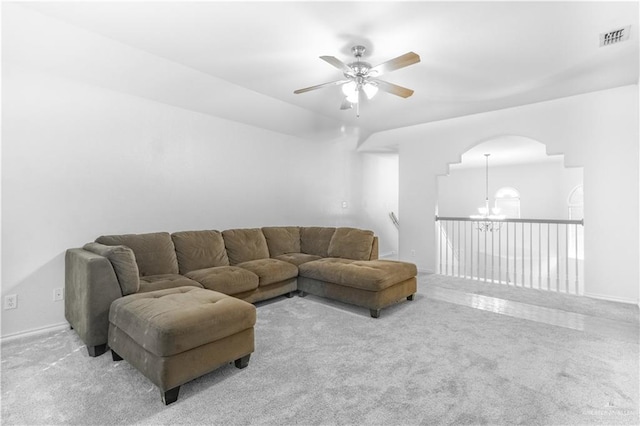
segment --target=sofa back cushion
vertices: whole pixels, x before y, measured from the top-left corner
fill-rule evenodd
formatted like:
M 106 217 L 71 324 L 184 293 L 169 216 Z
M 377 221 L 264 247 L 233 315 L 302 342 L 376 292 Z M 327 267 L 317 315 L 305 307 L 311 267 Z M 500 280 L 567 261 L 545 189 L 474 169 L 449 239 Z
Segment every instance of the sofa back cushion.
M 173 242 L 169 233 L 163 232 L 158 233 L 101 236 L 96 239 L 96 242 L 106 245 L 123 245 L 130 248 L 134 252 L 137 265 L 138 265 L 140 276 L 144 276 L 166 274 L 178 274 L 179 271 L 175 249 Z
M 257 228 L 251 229 L 236 229 L 226 230 L 222 232 L 223 237 L 230 265 L 236 265 L 243 262 L 253 260 L 269 258 L 269 249 L 264 235 L 261 229 Z
M 179 270 L 180 274 L 184 275 L 192 271 L 208 268 L 229 265 L 229 260 L 225 248 L 224 241 L 220 232 L 215 230 L 202 230 L 200 231 L 184 231 L 171 234 L 175 248 Z
M 83 249 L 105 257 L 111 262 L 113 268 L 120 286 L 123 296 L 139 292 L 140 286 L 139 271 L 133 251 L 129 248 L 123 245 L 109 246 L 94 242 L 86 244 Z
M 328 256 L 333 257 L 358 260 L 369 260 L 370 258 L 375 234 L 371 231 L 345 227 L 337 228 L 331 239 L 328 250 Z
M 330 227 L 302 227 L 300 230 L 300 238 L 301 252 L 304 253 L 324 257 L 328 257 L 328 251 L 330 242 L 336 228 Z
M 273 258 L 280 255 L 290 253 L 300 253 L 300 227 L 263 227 L 262 231 L 266 239 L 270 255 Z

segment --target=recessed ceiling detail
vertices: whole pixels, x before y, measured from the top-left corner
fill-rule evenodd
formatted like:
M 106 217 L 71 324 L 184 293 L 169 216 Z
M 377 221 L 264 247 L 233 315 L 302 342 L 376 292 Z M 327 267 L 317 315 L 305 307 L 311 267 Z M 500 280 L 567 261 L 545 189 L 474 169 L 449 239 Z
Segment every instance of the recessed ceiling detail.
M 361 143 L 375 133 L 609 89 L 638 83 L 638 1 L 535 2 L 499 1 L 420 1 L 396 2 L 364 1 L 302 2 L 188 1 L 155 2 L 129 1 L 24 1 L 3 3 L 3 21 L 13 20 L 6 8 L 26 10 L 105 38 L 103 49 L 113 41 L 113 50 L 131 49 L 127 55 L 133 60 L 122 62 L 110 60 L 110 53 L 91 50 L 87 37 L 78 36 L 76 43 L 71 31 L 60 31 L 72 41 L 51 50 L 49 69 L 55 63 L 74 75 L 139 96 L 143 90 L 153 101 L 163 92 L 163 102 L 268 128 L 305 129 L 295 135 L 313 135 L 313 140 L 333 140 L 328 135 L 343 138 L 339 130 L 344 125 Z M 361 96 L 363 114 L 358 118 L 353 110 L 341 111 L 342 87 L 331 87 L 303 95 L 293 94 L 294 89 L 345 78 L 341 70 L 318 63 L 314 57 L 328 53 L 348 63 L 356 61 L 350 49 L 356 44 L 368 48 L 360 60 L 376 65 L 411 49 L 427 61 L 389 73 L 389 80 L 416 91 L 409 99 L 378 93 L 371 102 Z M 628 41 L 600 50 L 599 34 L 630 26 Z M 51 34 L 36 30 L 31 41 L 53 42 Z M 201 77 L 186 78 L 176 67 L 184 66 L 187 73 L 202 73 Z M 56 49 L 78 56 L 72 63 Z M 30 61 L 29 51 L 15 52 Z M 305 118 L 291 115 L 297 109 Z M 206 96 L 209 91 L 225 95 Z M 234 92 L 232 85 L 246 89 Z M 498 164 L 492 155 L 491 164 Z

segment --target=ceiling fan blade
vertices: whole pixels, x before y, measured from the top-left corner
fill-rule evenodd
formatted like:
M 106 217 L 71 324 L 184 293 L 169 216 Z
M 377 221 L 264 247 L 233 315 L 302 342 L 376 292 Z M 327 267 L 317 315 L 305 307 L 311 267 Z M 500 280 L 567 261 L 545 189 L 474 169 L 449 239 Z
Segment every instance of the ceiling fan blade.
M 379 89 L 384 91 L 401 97 L 406 98 L 410 97 L 414 92 L 413 90 L 400 86 L 381 80 L 374 80 L 378 85 Z
M 326 87 L 333 86 L 341 85 L 346 83 L 350 81 L 351 80 L 339 80 L 331 82 L 330 82 L 317 85 L 305 88 L 299 89 L 294 91 L 294 94 L 299 94 Z
M 332 56 L 320 56 L 320 58 L 330 64 L 346 73 L 352 74 L 353 70 L 347 65 L 338 59 Z
M 405 54 L 380 64 L 372 68 L 369 73 L 374 73 L 373 75 L 379 75 L 405 67 L 420 62 L 420 56 L 413 52 L 409 52 Z

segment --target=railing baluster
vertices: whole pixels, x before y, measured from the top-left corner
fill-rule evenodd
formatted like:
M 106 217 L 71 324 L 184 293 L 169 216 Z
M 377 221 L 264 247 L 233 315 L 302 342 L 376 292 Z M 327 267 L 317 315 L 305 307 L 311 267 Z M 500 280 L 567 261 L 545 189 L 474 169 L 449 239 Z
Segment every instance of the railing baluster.
M 449 274 L 448 273 L 448 261 L 449 247 L 448 226 L 449 221 L 445 221 L 445 271 L 445 275 Z
M 509 270 L 509 223 L 506 223 L 506 251 L 505 249 L 506 254 L 506 258 L 505 262 L 506 268 L 506 283 L 508 284 L 510 283 Z
M 471 229 L 469 229 L 469 234 L 471 238 L 471 240 L 469 250 L 469 278 L 470 276 L 472 280 L 473 278 L 473 226 L 474 222 L 470 222 L 471 224 Z
M 533 288 L 533 230 L 532 232 L 533 227 L 533 223 L 529 224 L 530 231 L 529 235 L 530 243 L 529 251 L 530 259 L 530 271 L 529 269 L 530 275 L 530 288 Z
M 449 239 L 449 221 L 446 221 L 444 226 L 445 232 L 445 234 L 447 238 L 445 241 L 445 247 L 444 245 L 445 253 L 444 270 L 446 271 L 445 274 L 449 274 Z
M 491 283 L 495 282 L 494 279 L 494 262 L 495 256 L 494 252 L 495 240 L 495 227 L 492 228 L 491 239 Z
M 556 291 L 560 290 L 560 248 L 559 242 L 560 238 L 559 233 L 559 224 L 556 224 Z
M 442 231 L 442 226 L 443 222 L 441 220 L 438 224 L 439 242 L 439 273 L 442 274 Z
M 522 235 L 521 233 L 522 239 L 521 245 L 522 250 L 521 251 L 522 257 L 521 262 L 522 260 L 522 266 L 521 270 L 522 278 L 522 286 L 526 288 L 525 277 L 525 248 L 524 250 L 525 244 L 525 224 L 523 223 L 522 222 L 521 227 Z
M 459 278 L 460 274 L 460 265 L 461 261 L 460 250 L 461 245 L 460 244 L 460 221 L 457 222 L 458 234 L 458 262 L 457 275 Z
M 451 275 L 454 276 L 455 274 L 455 265 L 456 261 L 455 254 L 455 222 L 451 221 Z
M 502 226 L 502 222 L 498 232 L 498 243 L 499 241 L 498 248 L 498 282 L 502 284 L 501 264 L 501 236 Z
M 579 270 L 578 248 L 578 224 L 576 224 L 575 227 L 575 248 L 576 246 L 575 255 L 575 284 L 576 294 L 582 294 L 581 290 L 579 290 L 579 281 L 578 277 L 579 275 L 578 268 Z
M 547 224 L 547 290 L 550 290 L 550 228 L 550 224 Z
M 539 241 L 538 248 L 538 289 L 542 289 L 542 266 L 541 268 L 542 260 L 542 248 L 541 244 L 542 234 L 541 228 L 542 230 L 542 224 L 538 222 L 538 243 Z
M 452 227 L 452 222 L 448 220 L 447 227 L 447 271 L 448 271 L 452 270 L 453 264 L 452 238 L 451 237 L 452 233 L 451 229 Z M 449 274 L 449 272 L 446 273 Z
M 513 268 L 514 285 L 517 286 L 517 223 L 514 223 L 514 228 L 513 236 L 514 238 L 513 243 L 514 253 L 513 264 L 514 270 Z
M 476 279 L 480 280 L 480 226 L 478 222 L 478 226 L 476 230 L 477 240 L 477 258 L 476 275 Z
M 464 254 L 463 273 L 466 278 L 467 275 L 467 264 L 466 266 L 467 260 L 467 230 L 466 232 L 467 226 L 467 222 L 464 222 L 463 228 L 464 232 L 464 248 L 463 252 Z
M 566 277 L 565 282 L 566 292 L 570 294 L 569 287 L 569 225 L 564 225 L 565 231 L 565 275 Z
M 488 228 L 484 233 L 483 237 L 484 241 L 484 280 L 486 283 L 487 279 L 487 233 L 489 232 Z

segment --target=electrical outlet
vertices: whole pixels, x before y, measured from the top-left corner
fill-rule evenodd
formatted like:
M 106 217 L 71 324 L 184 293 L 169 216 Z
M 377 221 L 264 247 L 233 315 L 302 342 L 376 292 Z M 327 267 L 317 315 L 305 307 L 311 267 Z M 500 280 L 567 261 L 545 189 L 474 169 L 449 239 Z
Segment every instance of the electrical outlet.
M 64 289 L 62 288 L 55 288 L 53 291 L 53 301 L 60 301 L 64 299 Z
M 13 294 L 14 295 L 6 295 L 4 299 L 4 308 L 5 310 L 10 309 L 16 309 L 17 307 L 17 295 Z
M 416 252 L 413 248 L 411 251 L 411 256 L 414 257 L 416 256 Z

